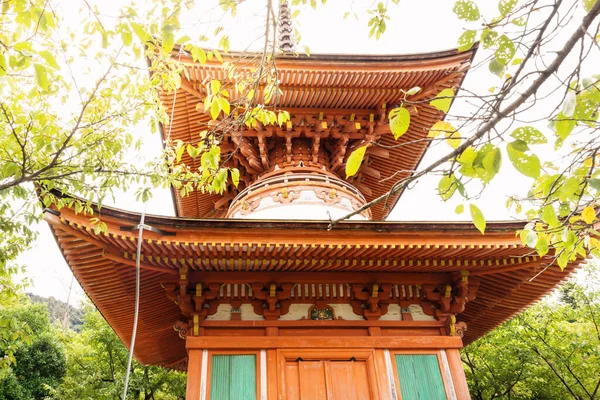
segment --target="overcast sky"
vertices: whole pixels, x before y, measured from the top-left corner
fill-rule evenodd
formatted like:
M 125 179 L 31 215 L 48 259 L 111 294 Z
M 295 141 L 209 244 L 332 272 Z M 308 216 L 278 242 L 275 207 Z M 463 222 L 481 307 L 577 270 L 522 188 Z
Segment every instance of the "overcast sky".
M 364 15 L 357 21 L 352 15 L 343 20 L 343 15 L 351 4 L 371 4 L 370 1 L 329 0 L 326 6 L 315 12 L 309 9 L 302 12 L 300 22 L 303 44 L 308 45 L 312 53 L 385 54 L 397 54 L 418 53 L 442 50 L 456 47 L 456 41 L 465 27 L 451 12 L 453 2 L 448 0 L 402 0 L 400 5 L 396 6 L 389 2 L 391 19 L 387 25 L 387 30 L 378 42 L 368 38 L 367 19 Z M 72 276 L 60 253 L 47 225 L 43 222 L 40 226 L 40 236 L 33 248 L 22 256 L 19 261 L 27 266 L 27 275 L 34 284 L 29 290 L 43 296 L 52 296 L 65 301 Z M 200 34 L 209 32 L 219 23 L 230 31 L 231 48 L 235 50 L 245 48 L 253 43 L 255 47 L 264 29 L 264 2 L 260 0 L 248 0 L 239 7 L 240 21 L 233 21 L 229 18 L 222 19 L 222 12 L 212 6 L 216 1 L 198 1 L 203 11 L 199 13 L 190 13 L 182 22 Z M 459 199 L 445 203 L 440 200 L 435 191 L 439 177 L 426 177 L 405 193 L 390 217 L 395 220 L 455 220 L 468 218 L 468 215 L 457 216 L 454 211 Z M 502 177 L 494 181 L 477 202 L 488 220 L 508 219 L 512 217 L 505 209 L 506 193 L 523 193 L 529 184 L 528 179 L 520 175 L 510 168 L 504 168 Z M 124 193 L 117 198 L 116 207 L 140 212 L 146 207 L 146 213 L 173 215 L 170 192 L 157 190 L 153 198 L 147 206 L 134 201 L 131 194 Z M 470 74 L 464 84 L 472 90 L 486 83 L 488 88 L 495 78 L 486 69 Z M 157 152 L 161 147 L 159 135 L 154 135 L 146 139 L 145 153 Z M 422 166 L 448 152 L 448 147 L 438 146 L 427 153 Z M 107 14 L 115 15 L 118 2 L 99 2 Z M 76 302 L 83 298 L 83 293 L 75 281 L 72 299 Z M 485 14 L 493 14 L 497 3 L 480 1 L 480 5 L 489 6 L 491 10 L 481 10 Z M 65 12 L 71 12 L 79 1 L 64 0 Z M 140 126 L 135 129 L 139 135 L 149 135 L 149 128 Z M 76 24 L 77 18 L 68 18 Z M 362 14 L 361 10 L 357 8 L 357 13 Z

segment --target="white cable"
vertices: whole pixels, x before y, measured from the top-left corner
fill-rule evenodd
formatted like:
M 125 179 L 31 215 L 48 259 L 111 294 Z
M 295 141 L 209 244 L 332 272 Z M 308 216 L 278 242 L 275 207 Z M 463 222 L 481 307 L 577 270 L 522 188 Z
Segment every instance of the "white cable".
M 136 253 L 136 282 L 135 303 L 134 320 L 130 347 L 126 375 L 122 400 L 126 400 L 127 393 L 132 361 L 133 357 L 138 322 L 140 290 L 140 269 L 141 249 L 145 218 L 146 207 L 144 207 L 144 211 L 142 211 L 140 220 L 138 238 Z
M 138 240 L 136 252 L 136 281 L 135 304 L 134 319 L 131 342 L 129 352 L 127 368 L 123 393 L 122 400 L 126 400 L 127 393 L 132 361 L 133 357 L 138 322 L 140 289 L 140 269 L 141 249 L 145 218 L 145 214 L 147 203 L 146 203 L 140 219 L 139 227 Z M 177 98 L 177 91 L 175 91 L 169 124 L 169 128 L 167 133 L 166 142 L 168 143 L 170 139 L 172 127 L 172 119 L 174 114 L 176 98 Z M 180 46 L 178 57 L 180 63 L 183 50 L 183 46 Z

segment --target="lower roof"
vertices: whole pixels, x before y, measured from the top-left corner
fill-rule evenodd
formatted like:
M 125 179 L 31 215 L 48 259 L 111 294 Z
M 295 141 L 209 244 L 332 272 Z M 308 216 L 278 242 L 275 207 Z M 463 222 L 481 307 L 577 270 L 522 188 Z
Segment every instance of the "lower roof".
M 180 309 L 165 295 L 161 281 L 176 279 L 179 267 L 186 264 L 193 271 L 215 272 L 234 271 L 249 274 L 260 272 L 304 272 L 308 274 L 351 272 L 364 276 L 368 273 L 382 273 L 391 276 L 410 275 L 412 280 L 434 276 L 447 276 L 466 270 L 481 281 L 476 297 L 456 319 L 467 323 L 468 329 L 464 337 L 465 343 L 472 342 L 527 307 L 561 283 L 574 271 L 580 261 L 570 264 L 562 271 L 552 263 L 552 256 L 538 257 L 515 236 L 515 231 L 523 228 L 524 222 L 488 222 L 485 236 L 481 235 L 470 222 L 399 222 L 343 221 L 330 228 L 328 221 L 282 221 L 206 219 L 190 219 L 171 217 L 145 216 L 145 221 L 154 231 L 144 231 L 141 262 L 141 300 L 135 356 L 141 363 L 169 366 L 177 365 L 186 358 L 185 343 L 172 327 L 181 317 Z M 140 222 L 140 214 L 104 207 L 96 214 L 107 226 L 106 232 L 96 232 L 89 216 L 77 215 L 72 209 L 48 210 L 45 215 L 66 260 L 82 287 L 126 345 L 130 344 L 133 319 L 135 284 L 135 254 L 138 232 L 134 229 Z

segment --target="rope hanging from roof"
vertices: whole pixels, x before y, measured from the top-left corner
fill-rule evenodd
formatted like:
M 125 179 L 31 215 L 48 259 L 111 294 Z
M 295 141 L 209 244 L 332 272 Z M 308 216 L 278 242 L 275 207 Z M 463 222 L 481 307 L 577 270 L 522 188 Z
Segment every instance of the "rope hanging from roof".
M 285 53 L 296 53 L 295 44 L 294 31 L 292 23 L 291 15 L 287 0 L 282 0 L 279 6 L 278 29 L 278 46 L 281 51 Z

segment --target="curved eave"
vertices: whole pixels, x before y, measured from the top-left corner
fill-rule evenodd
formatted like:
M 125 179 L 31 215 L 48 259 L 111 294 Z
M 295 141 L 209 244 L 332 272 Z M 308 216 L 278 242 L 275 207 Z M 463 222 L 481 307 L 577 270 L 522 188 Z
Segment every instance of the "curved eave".
M 454 50 L 408 55 L 315 55 L 281 56 L 278 60 L 278 68 L 282 93 L 279 106 L 283 109 L 320 110 L 344 110 L 356 109 L 374 112 L 382 102 L 390 105 L 397 104 L 403 96 L 401 90 L 407 90 L 415 86 L 423 87 L 423 92 L 415 96 L 427 98 L 433 97 L 443 89 L 452 87 L 458 89 L 462 83 L 474 56 L 477 46 L 465 52 Z M 202 64 L 194 62 L 188 52 L 175 53 L 188 68 L 186 88 L 181 88 L 174 94 L 162 93 L 161 98 L 166 107 L 174 110 L 173 120 L 167 129 L 170 139 L 193 143 L 210 118 L 195 110 L 204 90 L 202 84 L 208 76 L 222 80 L 227 77 L 219 62 L 215 60 Z M 370 167 L 379 171 L 382 177 L 390 176 L 398 171 L 415 171 L 430 143 L 424 139 L 432 125 L 445 116 L 424 101 L 416 105 L 416 112 L 408 132 L 398 142 L 389 134 L 384 134 L 379 142 L 390 149 L 390 156 L 386 159 L 372 158 Z M 200 218 L 223 215 L 223 210 L 214 208 L 223 196 L 212 194 L 194 192 L 183 198 L 173 189 L 176 215 Z M 368 202 L 386 193 L 394 182 L 365 175 L 361 178 L 368 191 L 363 192 Z M 248 68 L 256 54 L 231 53 L 222 59 L 226 62 L 238 62 L 240 69 Z M 384 220 L 401 194 L 389 198 L 387 205 L 377 204 L 372 209 L 374 219 Z M 182 162 L 195 167 L 195 161 L 183 154 Z M 262 88 L 256 92 L 259 99 L 262 95 Z M 402 174 L 398 179 L 406 178 L 409 174 Z
M 148 215 L 144 222 L 159 232 L 145 231 L 142 248 L 141 309 L 135 355 L 142 364 L 177 365 L 186 357 L 184 342 L 171 327 L 180 317 L 180 311 L 166 296 L 161 286 L 162 281 L 176 279 L 180 263 L 190 265 L 192 270 L 212 272 L 231 271 L 234 262 L 238 271 L 252 272 L 259 261 L 261 271 L 295 272 L 299 263 L 306 273 L 328 272 L 332 261 L 339 272 L 370 272 L 420 274 L 455 274 L 465 270 L 481 281 L 477 297 L 458 318 L 468 324 L 465 343 L 473 341 L 533 303 L 568 278 L 582 260 L 568 265 L 563 272 L 556 266 L 546 267 L 552 257 L 540 258 L 532 255 L 531 250 L 521 245 L 513 232 L 525 225 L 521 221 L 489 222 L 485 235 L 481 235 L 471 223 L 425 222 L 341 222 L 330 230 L 328 221 L 295 221 L 213 220 L 155 216 Z M 46 210 L 46 217 L 68 264 L 83 288 L 125 344 L 130 343 L 135 289 L 135 253 L 138 232 L 130 229 L 139 223 L 141 214 L 104 207 L 95 215 L 108 225 L 107 232 L 95 233 L 89 216 L 77 215 L 70 209 Z

